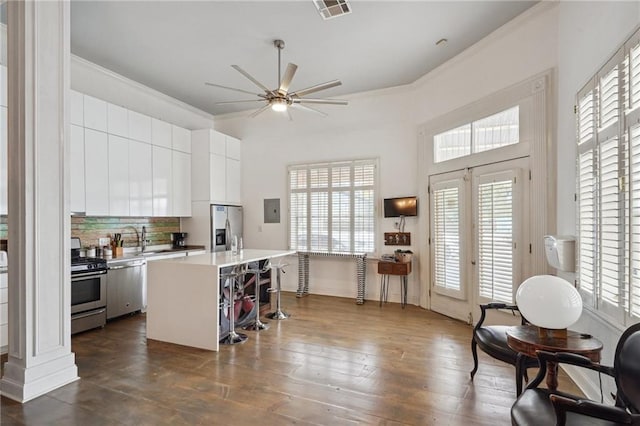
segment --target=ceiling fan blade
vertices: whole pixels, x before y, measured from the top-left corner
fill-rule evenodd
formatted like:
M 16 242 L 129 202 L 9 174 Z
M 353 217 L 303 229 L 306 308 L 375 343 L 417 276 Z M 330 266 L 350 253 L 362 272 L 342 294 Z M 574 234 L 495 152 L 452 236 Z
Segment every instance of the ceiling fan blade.
M 294 108 L 308 111 L 316 113 L 321 115 L 325 117 L 329 115 L 324 112 L 319 110 L 299 103 L 293 103 L 291 106 Z
M 320 99 L 300 98 L 296 98 L 291 100 L 295 104 L 301 104 L 305 103 L 314 104 L 318 104 L 339 105 L 348 105 L 348 100 L 332 99 Z
M 266 100 L 264 99 L 254 99 L 252 100 L 238 100 L 232 101 L 216 102 L 215 105 L 235 104 L 236 103 L 256 102 L 262 102 Z
M 253 92 L 248 91 L 241 89 L 234 88 L 221 85 L 207 82 L 203 84 L 210 86 L 231 90 L 239 92 L 253 95 L 258 96 L 264 98 L 265 96 L 261 94 L 257 94 Z
M 254 118 L 255 117 L 266 110 L 270 107 L 270 104 L 268 103 L 262 107 L 251 114 L 249 116 L 250 118 Z
M 261 83 L 248 73 L 241 68 L 241 67 L 237 65 L 233 65 L 231 66 L 260 88 L 264 90 L 267 93 L 271 93 L 271 90 Z
M 324 90 L 334 87 L 339 86 L 342 84 L 340 80 L 334 80 L 328 82 L 317 85 L 291 93 L 290 95 L 300 97 L 313 93 Z
M 280 83 L 278 90 L 282 95 L 286 95 L 288 92 L 290 84 L 296 72 L 298 67 L 294 63 L 289 63 L 286 68 L 285 73 Z

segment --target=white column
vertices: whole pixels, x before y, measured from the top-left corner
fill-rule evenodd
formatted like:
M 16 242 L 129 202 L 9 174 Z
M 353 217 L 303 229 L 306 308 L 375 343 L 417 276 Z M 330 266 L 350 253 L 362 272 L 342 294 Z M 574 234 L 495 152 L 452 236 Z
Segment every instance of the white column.
M 8 1 L 8 42 L 9 200 L 8 222 L 9 266 L 9 353 L 0 387 L 2 395 L 17 401 L 24 402 L 78 379 L 74 355 L 71 351 L 70 326 L 70 225 L 68 161 L 69 155 L 67 94 L 69 89 L 70 40 L 69 36 L 70 10 L 69 1 L 26 1 Z

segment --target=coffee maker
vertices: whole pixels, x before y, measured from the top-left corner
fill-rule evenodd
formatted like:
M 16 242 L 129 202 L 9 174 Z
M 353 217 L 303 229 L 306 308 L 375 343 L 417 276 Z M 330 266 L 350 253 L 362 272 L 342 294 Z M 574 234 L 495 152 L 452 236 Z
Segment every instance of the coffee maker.
M 187 245 L 186 244 L 185 240 L 187 236 L 187 232 L 173 232 L 175 233 L 171 233 L 171 239 L 173 248 L 183 248 Z

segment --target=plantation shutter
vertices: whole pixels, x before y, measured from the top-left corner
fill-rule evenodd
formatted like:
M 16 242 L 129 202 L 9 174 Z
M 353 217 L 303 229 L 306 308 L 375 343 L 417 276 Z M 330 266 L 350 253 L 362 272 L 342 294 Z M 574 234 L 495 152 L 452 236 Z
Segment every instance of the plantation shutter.
M 629 130 L 629 199 L 629 229 L 628 233 L 629 243 L 629 269 L 628 278 L 629 286 L 627 299 L 629 300 L 628 309 L 629 314 L 633 316 L 640 316 L 640 213 L 637 212 L 640 207 L 640 125 L 636 125 Z
M 461 252 L 462 248 L 463 210 L 464 183 L 463 179 L 456 179 L 433 184 L 431 188 L 431 237 L 433 273 L 433 287 L 439 293 L 459 298 L 464 298 L 464 286 L 461 273 L 463 266 Z
M 375 206 L 376 160 L 362 160 L 294 166 L 289 166 L 289 240 L 291 249 L 327 252 L 347 252 L 370 253 L 375 251 Z
M 511 303 L 514 297 L 514 251 L 515 247 L 514 226 L 514 194 L 516 178 L 513 172 L 504 172 L 497 174 L 480 177 L 477 187 L 476 214 L 477 249 L 478 281 L 479 293 L 481 297 L 495 301 Z

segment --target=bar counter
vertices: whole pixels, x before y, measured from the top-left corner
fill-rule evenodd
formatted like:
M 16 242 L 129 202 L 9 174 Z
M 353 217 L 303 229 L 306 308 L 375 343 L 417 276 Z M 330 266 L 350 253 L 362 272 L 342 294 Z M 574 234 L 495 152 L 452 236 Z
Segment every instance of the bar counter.
M 286 250 L 245 249 L 240 254 L 234 255 L 230 251 L 210 253 L 155 261 L 147 264 L 147 338 L 172 343 L 216 351 L 219 349 L 219 282 L 220 268 L 239 265 L 261 260 L 294 255 L 296 251 Z

